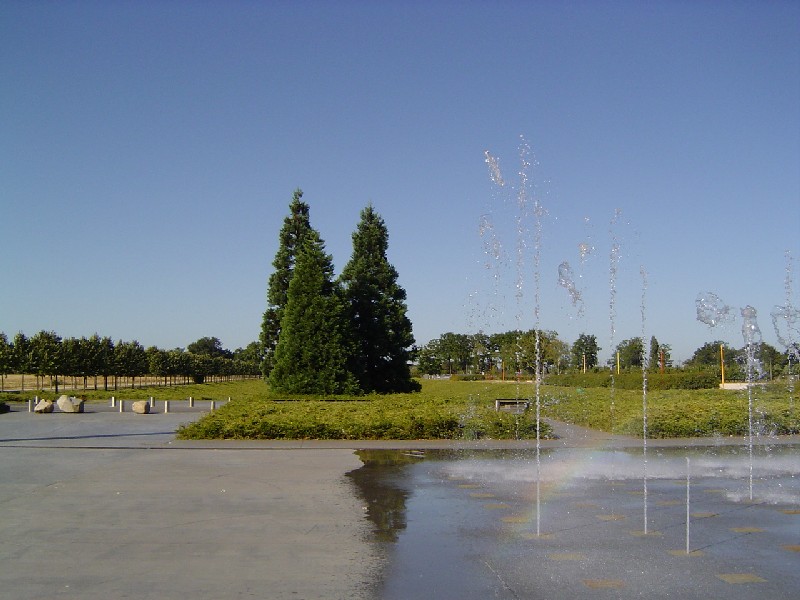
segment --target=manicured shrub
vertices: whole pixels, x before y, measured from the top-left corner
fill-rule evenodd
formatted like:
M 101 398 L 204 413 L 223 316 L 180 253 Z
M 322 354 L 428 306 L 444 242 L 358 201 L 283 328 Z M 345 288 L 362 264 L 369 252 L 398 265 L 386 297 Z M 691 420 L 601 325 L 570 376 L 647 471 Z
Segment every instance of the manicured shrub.
M 277 400 L 262 398 L 233 402 L 180 429 L 179 436 L 186 438 L 277 439 L 510 439 L 535 437 L 535 414 L 532 409 L 520 416 L 494 410 L 494 397 L 509 397 L 509 389 L 502 384 L 493 384 L 486 395 L 468 392 L 477 391 L 475 382 L 442 382 L 425 382 L 422 393 L 361 396 L 357 399 L 338 398 L 334 401 L 312 400 Z M 550 436 L 550 429 L 542 422 L 540 432 L 542 438 Z
M 712 373 L 699 371 L 674 371 L 666 373 L 647 373 L 648 390 L 685 389 L 713 389 L 718 387 L 719 381 Z M 548 375 L 545 381 L 550 385 L 587 388 L 603 387 L 608 388 L 612 385 L 612 374 L 608 371 L 594 373 L 569 373 L 558 375 Z M 641 371 L 634 371 L 617 374 L 613 374 L 614 389 L 641 390 L 643 386 L 643 379 Z
M 481 374 L 450 374 L 450 381 L 482 381 L 486 379 L 485 375 Z

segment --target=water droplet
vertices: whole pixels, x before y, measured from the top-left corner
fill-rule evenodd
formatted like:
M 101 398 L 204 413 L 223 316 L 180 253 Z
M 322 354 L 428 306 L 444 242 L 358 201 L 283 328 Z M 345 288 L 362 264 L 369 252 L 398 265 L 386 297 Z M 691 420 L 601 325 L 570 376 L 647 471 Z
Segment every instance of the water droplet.
M 570 296 L 573 306 L 576 306 L 582 299 L 580 291 L 577 288 L 573 276 L 572 270 L 568 262 L 564 260 L 558 267 L 558 284 L 566 289 Z
M 697 295 L 696 302 L 697 320 L 713 327 L 723 322 L 732 321 L 735 317 L 731 307 L 727 305 L 715 294 L 711 292 L 703 292 Z

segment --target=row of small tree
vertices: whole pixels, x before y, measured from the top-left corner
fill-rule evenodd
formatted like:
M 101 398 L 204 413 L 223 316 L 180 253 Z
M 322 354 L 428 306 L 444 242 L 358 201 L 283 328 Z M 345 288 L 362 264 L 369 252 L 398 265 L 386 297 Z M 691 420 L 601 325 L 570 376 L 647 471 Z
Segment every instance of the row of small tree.
M 705 344 L 696 350 L 690 359 L 684 363 L 684 367 L 720 372 L 723 363 L 727 379 L 744 379 L 747 375 L 747 348 L 735 348 L 724 342 L 718 340 Z M 795 343 L 785 352 L 781 352 L 773 346 L 762 341 L 757 344 L 752 354 L 756 362 L 755 367 L 757 377 L 763 376 L 771 378 L 777 374 L 787 374 L 796 375 L 798 371 L 798 362 L 800 358 L 800 344 Z
M 514 330 L 495 334 L 461 334 L 449 332 L 441 335 L 418 350 L 418 369 L 421 374 L 430 375 L 469 373 L 497 376 L 532 375 L 536 372 L 536 330 Z M 538 331 L 539 363 L 543 373 L 560 373 L 570 370 L 592 370 L 599 367 L 598 353 L 601 349 L 594 334 L 582 334 L 571 345 L 561 340 L 555 331 Z M 669 344 L 660 343 L 653 335 L 646 347 L 641 337 L 629 338 L 618 343 L 606 366 L 626 371 L 642 370 L 643 365 L 650 371 L 662 371 L 674 367 Z M 726 375 L 730 380 L 745 377 L 746 348 L 736 349 L 723 342 L 708 342 L 695 351 L 692 357 L 683 364 L 684 369 L 720 371 L 720 362 L 724 359 Z M 760 342 L 754 353 L 758 367 L 766 377 L 786 372 L 793 365 L 796 372 L 798 359 L 790 360 L 790 356 L 800 357 L 800 349 L 782 353 L 767 343 Z
M 417 390 L 419 385 L 412 379 L 409 365 L 414 341 L 411 323 L 407 316 L 406 292 L 398 283 L 398 273 L 387 259 L 388 231 L 382 217 L 369 205 L 361 211 L 360 220 L 352 236 L 353 252 L 341 275 L 335 279 L 332 257 L 325 252 L 325 245 L 319 233 L 310 226 L 309 205 L 302 200 L 302 191 L 297 189 L 279 235 L 279 246 L 272 264 L 274 269 L 268 281 L 267 308 L 263 317 L 260 340 L 263 353 L 262 372 L 273 390 L 285 393 L 323 395 L 402 392 Z
M 507 376 L 512 377 L 517 373 L 534 373 L 537 365 L 537 332 L 533 330 L 526 331 L 514 330 L 501 333 L 491 334 L 478 333 L 469 335 L 450 332 L 443 334 L 418 350 L 418 368 L 421 374 L 434 375 L 462 373 L 477 373 L 500 377 Z M 568 361 L 569 346 L 559 339 L 555 331 L 538 331 L 539 360 L 543 373 L 552 370 L 558 371 L 564 368 Z M 596 360 L 596 353 L 594 358 L 590 357 L 589 361 Z
M 5 376 L 12 373 L 22 375 L 23 390 L 26 375 L 35 377 L 35 388 L 41 388 L 45 379 L 49 379 L 49 386 L 58 391 L 60 382 L 65 378 L 73 378 L 73 388 L 76 380 L 81 380 L 84 390 L 90 386 L 98 390 L 98 379 L 102 378 L 104 391 L 109 389 L 109 379 L 116 390 L 119 379 L 126 378 L 134 388 L 137 378 L 148 376 L 162 378 L 165 384 L 182 382 L 227 379 L 257 375 L 259 371 L 258 354 L 254 348 L 240 349 L 233 353 L 226 351 L 217 355 L 206 351 L 202 342 L 204 338 L 184 349 L 163 350 L 153 346 L 146 349 L 137 341 L 117 341 L 95 334 L 89 337 L 63 339 L 53 331 L 41 331 L 30 338 L 20 332 L 10 341 L 5 333 L 0 332 L 0 389 L 5 389 Z
M 418 350 L 418 369 L 421 374 L 432 375 L 470 373 L 501 377 L 512 377 L 518 374 L 533 375 L 538 365 L 542 373 L 560 373 L 570 368 L 594 369 L 597 365 L 599 348 L 595 335 L 583 334 L 571 345 L 559 339 L 557 332 L 549 330 L 512 330 L 493 334 L 478 333 L 474 334 L 461 334 L 450 332 L 441 335 Z

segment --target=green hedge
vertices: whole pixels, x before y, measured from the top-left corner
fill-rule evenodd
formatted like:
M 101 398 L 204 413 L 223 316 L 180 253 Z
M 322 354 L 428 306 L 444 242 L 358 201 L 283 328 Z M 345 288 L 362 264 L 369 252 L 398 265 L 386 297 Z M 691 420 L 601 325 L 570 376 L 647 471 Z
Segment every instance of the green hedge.
M 178 436 L 185 439 L 346 439 L 350 440 L 383 439 L 525 439 L 536 438 L 535 414 L 531 409 L 520 415 L 494 411 L 494 400 L 421 399 L 415 395 L 403 399 L 400 394 L 359 400 L 329 402 L 321 400 L 276 401 L 267 399 L 232 402 L 179 430 Z M 550 436 L 550 429 L 542 422 L 539 435 L 543 438 Z
M 688 390 L 707 389 L 714 389 L 719 387 L 719 380 L 712 373 L 696 371 L 675 371 L 666 373 L 647 373 L 648 390 L 684 389 Z M 612 376 L 608 370 L 594 373 L 571 373 L 556 375 L 548 375 L 545 380 L 547 384 L 566 387 L 574 387 L 589 388 L 602 387 L 607 388 L 611 387 Z M 614 385 L 615 389 L 641 390 L 643 385 L 643 374 L 639 371 L 614 374 Z
M 482 374 L 450 374 L 450 381 L 483 381 L 487 378 Z

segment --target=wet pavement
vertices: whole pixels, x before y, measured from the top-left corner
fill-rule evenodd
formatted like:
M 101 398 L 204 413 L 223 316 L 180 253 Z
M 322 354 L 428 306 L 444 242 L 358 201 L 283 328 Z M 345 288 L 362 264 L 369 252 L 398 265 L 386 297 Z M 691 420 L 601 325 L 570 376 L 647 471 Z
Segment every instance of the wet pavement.
M 747 447 L 701 448 L 666 448 L 649 453 L 646 468 L 641 451 L 589 449 L 547 450 L 541 454 L 538 469 L 534 452 L 525 451 L 398 453 L 394 468 L 387 452 L 360 452 L 368 467 L 373 455 L 383 466 L 374 470 L 372 481 L 362 475 L 363 498 L 369 503 L 373 525 L 389 556 L 378 597 L 391 600 L 439 597 L 470 599 L 573 598 L 796 598 L 800 583 L 800 447 L 788 445 L 759 447 L 753 458 L 753 497 L 750 501 L 749 454 Z M 689 484 L 687 489 L 687 456 L 689 460 Z

